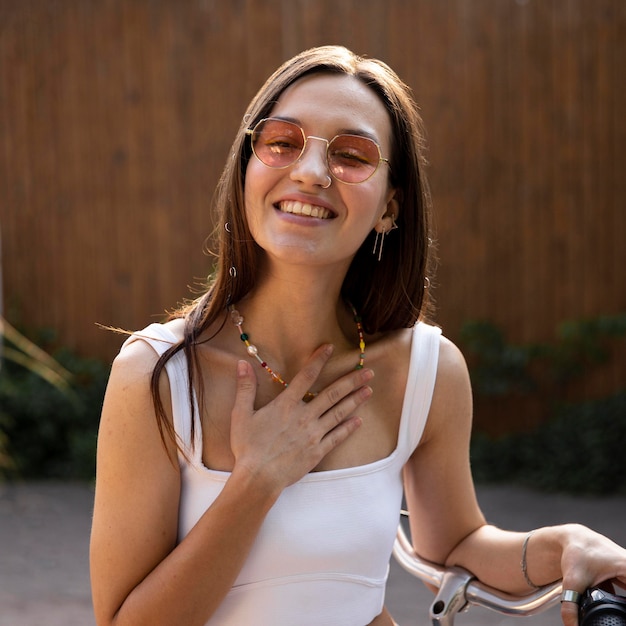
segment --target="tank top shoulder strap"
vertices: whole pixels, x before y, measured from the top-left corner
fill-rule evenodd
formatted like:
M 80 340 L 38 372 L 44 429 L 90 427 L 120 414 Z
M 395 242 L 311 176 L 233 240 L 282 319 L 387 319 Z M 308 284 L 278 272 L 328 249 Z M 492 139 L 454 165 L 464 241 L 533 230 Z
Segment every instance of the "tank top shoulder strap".
M 194 460 L 201 452 L 201 432 L 197 401 L 195 393 L 189 398 L 187 360 L 182 349 L 167 361 L 165 368 L 169 380 L 174 428 L 179 443 L 188 459 Z M 162 324 L 154 323 L 142 330 L 134 333 L 125 341 L 121 349 L 133 342 L 139 340 L 143 341 L 150 345 L 155 351 L 160 356 L 179 341 L 172 331 Z M 192 446 L 192 431 L 191 427 L 192 419 L 191 402 L 193 404 L 196 421 L 194 432 L 194 441 Z M 182 461 L 183 456 L 179 455 Z
M 424 431 L 431 403 L 437 372 L 441 329 L 437 327 L 420 322 L 413 329 L 410 361 L 403 405 L 399 437 L 399 445 L 402 449 L 402 455 L 406 461 L 418 446 Z

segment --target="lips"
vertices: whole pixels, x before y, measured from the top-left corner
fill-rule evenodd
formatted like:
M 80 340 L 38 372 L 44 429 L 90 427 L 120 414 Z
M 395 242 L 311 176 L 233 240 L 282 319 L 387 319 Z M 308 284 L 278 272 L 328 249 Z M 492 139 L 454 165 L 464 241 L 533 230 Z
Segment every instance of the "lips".
M 292 200 L 280 201 L 276 206 L 281 212 L 294 214 L 295 215 L 303 215 L 309 217 L 320 219 L 329 219 L 333 217 L 331 211 L 324 207 Z

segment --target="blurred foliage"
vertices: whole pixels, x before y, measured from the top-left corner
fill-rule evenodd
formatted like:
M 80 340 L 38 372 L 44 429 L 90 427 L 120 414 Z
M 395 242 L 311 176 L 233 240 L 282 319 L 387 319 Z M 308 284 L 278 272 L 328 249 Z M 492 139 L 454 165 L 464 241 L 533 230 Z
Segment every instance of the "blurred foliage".
M 607 398 L 562 407 L 554 418 L 540 428 L 530 433 L 512 434 L 494 440 L 481 433 L 474 434 L 471 447 L 472 471 L 477 482 L 489 482 L 518 483 L 540 490 L 592 494 L 626 493 L 626 464 L 624 460 L 624 443 L 626 439 L 626 390 Z
M 5 344 L 0 371 L 0 479 L 34 478 L 92 479 L 95 471 L 95 452 L 97 427 L 109 369 L 99 361 L 80 358 L 65 350 L 58 350 L 51 355 L 48 347 L 54 346 L 54 333 L 45 330 L 32 340 L 14 329 L 7 334 L 5 325 Z
M 470 356 L 470 365 L 473 389 L 476 394 L 487 396 L 499 396 L 516 392 L 529 393 L 548 387 L 559 388 L 588 371 L 592 367 L 606 362 L 610 356 L 612 342 L 617 338 L 626 337 L 626 314 L 579 320 L 567 321 L 558 326 L 555 342 L 549 343 L 537 343 L 525 345 L 509 344 L 501 330 L 487 321 L 468 321 L 461 330 L 461 341 Z
M 71 378 L 71 374 L 46 352 L 12 326 L 7 320 L 0 316 L 0 340 L 5 339 L 0 342 L 0 358 L 17 363 L 36 374 L 58 388 L 66 391 L 70 389 L 69 382 Z
M 490 397 L 526 394 L 541 394 L 542 401 L 551 412 L 550 419 L 532 432 L 510 434 L 497 439 L 476 431 L 472 436 L 471 455 L 474 478 L 480 482 L 515 482 L 541 489 L 585 493 L 626 493 L 626 465 L 623 461 L 623 445 L 626 440 L 626 383 L 608 397 L 574 403 L 565 400 L 566 386 L 577 380 L 592 368 L 607 362 L 617 339 L 626 337 L 626 314 L 563 323 L 558 329 L 555 342 L 547 344 L 509 345 L 500 329 L 487 322 L 470 322 L 463 327 L 461 340 L 470 355 L 468 360 L 474 393 L 486 402 Z

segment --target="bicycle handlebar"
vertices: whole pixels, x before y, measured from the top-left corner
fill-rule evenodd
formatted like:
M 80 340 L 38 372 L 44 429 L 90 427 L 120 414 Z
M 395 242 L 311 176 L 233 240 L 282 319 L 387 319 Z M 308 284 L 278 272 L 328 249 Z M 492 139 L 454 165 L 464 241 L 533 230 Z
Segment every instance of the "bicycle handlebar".
M 511 616 L 530 616 L 548 609 L 559 601 L 562 587 L 560 582 L 548 585 L 531 594 L 524 596 L 515 596 L 501 592 L 486 585 L 477 580 L 467 571 L 458 567 L 446 567 L 426 561 L 416 554 L 401 524 L 399 524 L 393 550 L 394 557 L 403 568 L 424 582 L 439 588 L 438 593 L 430 608 L 430 618 L 434 626 L 453 626 L 455 615 L 469 605 L 474 605 Z

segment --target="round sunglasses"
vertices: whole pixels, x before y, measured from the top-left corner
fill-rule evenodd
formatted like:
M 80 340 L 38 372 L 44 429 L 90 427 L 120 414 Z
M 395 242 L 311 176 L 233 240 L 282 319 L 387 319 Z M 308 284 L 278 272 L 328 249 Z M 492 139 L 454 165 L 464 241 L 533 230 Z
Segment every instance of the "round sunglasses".
M 314 136 L 306 136 L 304 131 L 298 124 L 277 118 L 266 118 L 259 121 L 253 128 L 246 131 L 251 137 L 252 150 L 257 159 L 266 166 L 275 169 L 281 169 L 291 166 L 299 160 L 304 152 L 309 139 L 316 139 L 327 143 L 326 158 L 328 170 L 336 180 L 349 184 L 358 184 L 366 181 L 376 172 L 381 162 L 389 164 L 389 160 L 382 157 L 379 145 L 369 137 L 351 134 L 339 134 L 329 140 Z

